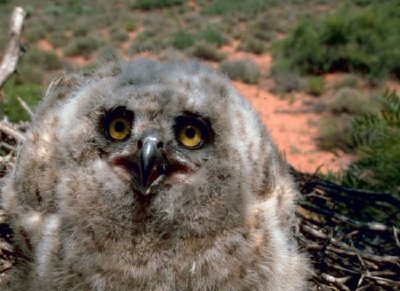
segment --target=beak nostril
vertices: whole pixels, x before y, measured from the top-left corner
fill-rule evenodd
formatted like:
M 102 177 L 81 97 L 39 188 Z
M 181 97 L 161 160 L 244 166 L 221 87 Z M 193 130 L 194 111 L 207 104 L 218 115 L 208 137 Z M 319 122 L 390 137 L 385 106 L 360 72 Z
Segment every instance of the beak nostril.
M 141 149 L 143 147 L 143 143 L 140 139 L 137 144 L 138 149 Z
M 161 141 L 157 143 L 157 148 L 160 149 L 163 147 L 163 142 Z

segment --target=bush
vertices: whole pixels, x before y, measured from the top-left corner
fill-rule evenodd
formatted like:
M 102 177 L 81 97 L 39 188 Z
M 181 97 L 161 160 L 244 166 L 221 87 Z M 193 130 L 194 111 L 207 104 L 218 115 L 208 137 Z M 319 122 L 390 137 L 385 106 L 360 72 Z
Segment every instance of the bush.
M 322 119 L 318 128 L 318 133 L 317 144 L 320 149 L 334 152 L 338 150 L 338 149 L 345 152 L 349 152 L 353 151 L 354 147 L 352 137 L 352 133 L 353 129 L 352 124 L 355 118 L 353 116 L 346 114 L 342 114 L 337 116 L 326 117 Z
M 291 92 L 300 90 L 304 88 L 304 82 L 299 73 L 286 67 L 284 63 L 279 66 L 275 65 L 275 66 L 271 72 L 275 84 L 273 89 L 274 93 L 283 94 L 289 93 Z
M 381 78 L 390 75 L 400 78 L 400 35 L 398 31 L 400 24 L 400 19 L 397 12 L 399 8 L 398 1 L 390 0 L 383 3 L 375 1 L 371 4 L 363 7 L 347 6 L 320 20 L 310 21 L 304 21 L 285 39 L 278 43 L 276 50 L 276 57 L 287 59 L 290 63 L 290 67 L 298 70 L 303 73 L 317 74 L 322 72 L 343 71 L 359 72 L 372 78 Z
M 187 1 L 183 0 L 136 0 L 133 6 L 135 8 L 143 9 L 144 10 L 148 10 L 152 9 L 169 7 L 171 6 L 184 4 Z
M 223 60 L 226 56 L 226 55 L 218 50 L 218 48 L 213 45 L 207 43 L 203 43 L 201 42 L 196 45 L 195 46 L 191 52 L 191 56 L 205 60 L 219 62 Z
M 384 192 L 391 192 L 400 198 L 400 118 L 400 94 L 392 93 L 386 93 L 383 97 L 383 107 L 380 113 L 370 114 L 358 118 L 354 124 L 354 140 L 356 147 L 356 151 L 359 156 L 359 160 L 351 164 L 346 172 L 340 178 L 341 183 L 349 187 L 366 189 Z
M 368 96 L 357 90 L 349 88 L 342 88 L 336 92 L 328 106 L 331 113 L 338 115 L 344 113 L 352 115 L 361 115 L 370 113 L 379 112 L 381 105 L 380 101 L 376 98 Z
M 257 84 L 260 76 L 260 71 L 258 65 L 254 62 L 250 60 L 239 60 L 237 61 L 226 61 L 222 62 L 220 66 L 220 70 L 228 75 L 231 79 L 236 80 L 240 80 L 246 83 L 253 84 Z
M 135 21 L 129 20 L 131 21 L 127 21 L 125 24 L 125 29 L 130 32 L 136 30 L 137 26 Z
M 120 42 L 124 42 L 128 40 L 129 40 L 129 35 L 125 32 L 119 31 L 114 32 L 111 36 L 111 38 L 113 41 Z
M 259 55 L 265 52 L 266 47 L 263 41 L 262 41 L 255 39 L 250 39 L 246 41 L 243 44 L 239 46 L 239 49 Z
M 11 79 L 4 85 L 4 92 L 5 98 L 0 103 L 0 115 L 7 115 L 11 122 L 27 121 L 31 118 L 26 111 L 22 107 L 19 103 L 16 97 L 19 96 L 26 102 L 28 106 L 33 109 L 38 102 L 41 98 L 44 91 L 44 87 L 35 83 L 30 83 L 20 84 L 15 76 Z
M 227 43 L 227 41 L 215 28 L 209 27 L 201 32 L 200 33 L 200 38 L 204 40 L 206 42 L 210 44 L 217 45 L 215 46 L 219 47 Z
M 307 78 L 307 89 L 306 87 L 307 93 L 308 93 L 315 96 L 319 96 L 323 94 L 325 91 L 325 80 L 323 77 L 313 76 Z
M 245 1 L 239 0 L 214 0 L 208 5 L 204 7 L 203 12 L 207 14 L 227 15 L 231 15 L 237 13 L 255 14 L 261 10 L 265 9 L 269 5 L 280 3 L 276 0 L 249 0 Z
M 61 60 L 59 58 L 54 52 L 48 51 L 44 51 L 33 48 L 33 49 L 28 50 L 28 51 L 24 56 L 22 60 L 23 65 L 24 64 L 28 64 L 32 66 L 39 67 L 46 71 L 56 70 L 60 69 L 62 66 Z
M 194 35 L 191 34 L 182 30 L 181 31 L 175 32 L 173 35 L 172 44 L 176 49 L 183 50 L 187 48 L 192 46 L 195 42 L 195 38 Z
M 92 55 L 99 47 L 101 42 L 97 39 L 92 37 L 84 37 L 82 38 L 78 38 L 74 41 L 69 44 L 65 49 L 65 54 L 68 56 L 83 56 L 88 57 Z

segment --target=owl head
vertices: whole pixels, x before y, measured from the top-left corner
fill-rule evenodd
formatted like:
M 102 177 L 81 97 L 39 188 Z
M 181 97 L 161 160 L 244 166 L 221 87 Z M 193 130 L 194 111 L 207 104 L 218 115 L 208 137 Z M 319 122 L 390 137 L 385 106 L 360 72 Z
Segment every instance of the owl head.
M 94 236 L 108 237 L 115 240 L 126 238 L 131 240 L 133 235 L 142 232 L 154 233 L 157 237 L 170 236 L 176 238 L 210 235 L 242 225 L 251 201 L 268 198 L 280 182 L 278 172 L 284 168 L 274 145 L 259 117 L 246 100 L 235 90 L 226 77 L 196 62 L 169 64 L 141 59 L 126 63 L 117 63 L 90 76 L 76 75 L 53 82 L 40 106 L 20 155 L 15 177 L 18 199 L 35 211 L 50 213 L 59 212 L 64 224 L 71 228 L 89 232 L 95 229 Z

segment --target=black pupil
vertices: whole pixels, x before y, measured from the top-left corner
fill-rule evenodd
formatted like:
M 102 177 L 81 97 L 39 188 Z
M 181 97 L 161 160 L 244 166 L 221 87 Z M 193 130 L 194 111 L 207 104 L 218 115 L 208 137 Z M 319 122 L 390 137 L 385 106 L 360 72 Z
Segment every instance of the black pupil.
M 188 126 L 185 130 L 185 135 L 189 138 L 191 139 L 195 137 L 196 133 L 196 132 L 192 127 Z
M 117 121 L 114 126 L 115 131 L 118 132 L 123 132 L 125 129 L 125 123 L 121 121 Z

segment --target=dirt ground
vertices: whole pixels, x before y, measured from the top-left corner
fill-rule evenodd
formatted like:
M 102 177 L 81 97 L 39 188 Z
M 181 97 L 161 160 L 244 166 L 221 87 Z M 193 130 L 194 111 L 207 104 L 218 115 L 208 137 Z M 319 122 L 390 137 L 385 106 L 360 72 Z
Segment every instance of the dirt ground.
M 313 111 L 307 104 L 311 97 L 303 93 L 294 93 L 292 100 L 285 100 L 271 92 L 272 85 L 272 81 L 268 76 L 271 67 L 272 57 L 268 52 L 258 56 L 250 53 L 242 52 L 236 50 L 238 43 L 232 45 L 223 47 L 222 51 L 228 54 L 230 60 L 241 59 L 251 59 L 258 64 L 263 75 L 258 85 L 249 85 L 239 82 L 234 82 L 236 87 L 244 96 L 248 98 L 256 109 L 261 115 L 271 134 L 281 151 L 292 166 L 301 171 L 311 173 L 318 171 L 323 173 L 332 172 L 339 172 L 347 167 L 354 157 L 343 153 L 339 155 L 318 149 L 316 143 L 316 139 L 318 135 L 318 126 L 321 116 Z

